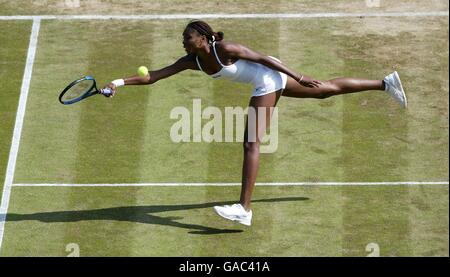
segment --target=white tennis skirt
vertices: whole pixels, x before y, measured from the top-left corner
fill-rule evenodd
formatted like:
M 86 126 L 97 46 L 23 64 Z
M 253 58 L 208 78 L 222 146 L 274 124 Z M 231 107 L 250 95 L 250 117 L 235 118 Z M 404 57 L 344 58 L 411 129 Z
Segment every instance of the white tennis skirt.
M 263 65 L 262 64 L 257 73 L 253 82 L 255 86 L 251 96 L 260 96 L 275 92 L 279 90 L 285 89 L 287 81 L 287 76 L 286 74 L 269 68 Z M 282 62 L 276 58 L 268 56 L 280 62 Z

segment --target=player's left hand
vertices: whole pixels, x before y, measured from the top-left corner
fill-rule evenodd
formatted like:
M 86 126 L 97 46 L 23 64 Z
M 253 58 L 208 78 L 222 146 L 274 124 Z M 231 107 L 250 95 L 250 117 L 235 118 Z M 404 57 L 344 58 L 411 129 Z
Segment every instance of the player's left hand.
M 302 76 L 304 77 L 300 79 L 302 80 L 297 81 L 303 86 L 313 88 L 318 87 L 324 83 L 320 82 L 322 81 L 316 80 L 308 76 L 304 75 Z

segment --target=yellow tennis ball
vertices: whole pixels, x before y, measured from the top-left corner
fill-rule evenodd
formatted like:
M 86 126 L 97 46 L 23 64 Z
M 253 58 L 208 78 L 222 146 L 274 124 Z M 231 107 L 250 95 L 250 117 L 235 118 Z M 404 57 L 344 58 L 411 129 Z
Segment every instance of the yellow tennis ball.
M 148 75 L 148 68 L 145 66 L 141 66 L 139 67 L 137 72 L 139 76 L 144 77 Z

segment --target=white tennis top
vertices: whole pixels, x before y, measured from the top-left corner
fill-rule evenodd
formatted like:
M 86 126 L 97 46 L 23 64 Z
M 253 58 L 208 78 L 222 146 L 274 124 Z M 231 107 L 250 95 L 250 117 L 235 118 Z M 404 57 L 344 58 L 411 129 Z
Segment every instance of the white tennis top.
M 239 59 L 234 63 L 230 65 L 223 65 L 220 60 L 217 54 L 215 47 L 215 42 L 213 42 L 213 51 L 215 55 L 217 61 L 222 67 L 220 71 L 214 74 L 210 75 L 213 78 L 222 78 L 237 82 L 256 84 L 254 81 L 256 76 L 262 67 L 264 67 L 263 65 L 253 62 L 247 60 Z M 196 56 L 196 61 L 198 66 L 201 71 L 203 71 L 198 59 L 198 56 Z

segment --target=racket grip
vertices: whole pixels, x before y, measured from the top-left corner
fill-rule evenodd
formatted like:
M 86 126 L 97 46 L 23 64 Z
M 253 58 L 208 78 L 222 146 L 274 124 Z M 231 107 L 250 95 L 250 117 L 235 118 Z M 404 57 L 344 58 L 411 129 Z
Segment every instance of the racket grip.
M 100 92 L 102 94 L 106 96 L 109 96 L 113 93 L 111 89 L 109 88 L 103 88 L 105 89 L 101 89 Z

